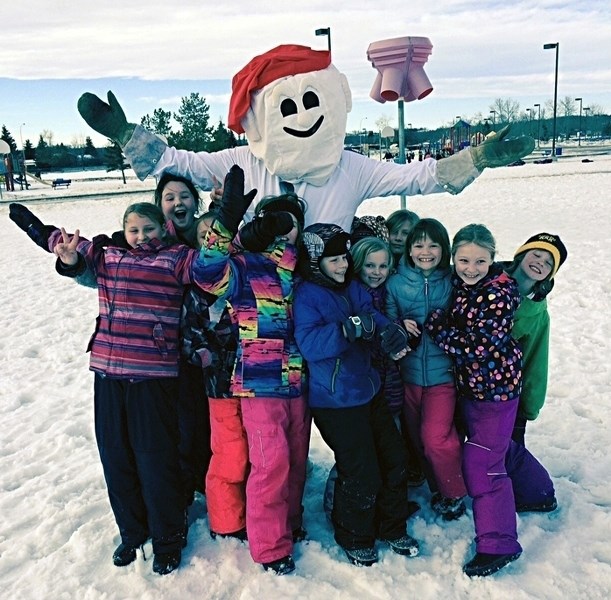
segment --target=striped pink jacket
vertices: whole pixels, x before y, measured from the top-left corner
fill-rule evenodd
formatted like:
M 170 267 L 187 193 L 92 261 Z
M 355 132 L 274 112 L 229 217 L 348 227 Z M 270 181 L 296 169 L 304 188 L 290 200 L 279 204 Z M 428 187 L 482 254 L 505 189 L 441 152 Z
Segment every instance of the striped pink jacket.
M 133 379 L 177 377 L 179 354 L 179 327 L 184 288 L 187 284 L 196 283 L 192 267 L 200 252 L 181 244 L 168 245 L 158 239 L 133 248 L 102 235 L 91 241 L 82 238 L 77 249 L 95 274 L 98 288 L 99 310 L 95 329 L 88 347 L 91 352 L 90 369 L 110 377 Z M 62 239 L 58 230 L 49 239 L 50 250 Z

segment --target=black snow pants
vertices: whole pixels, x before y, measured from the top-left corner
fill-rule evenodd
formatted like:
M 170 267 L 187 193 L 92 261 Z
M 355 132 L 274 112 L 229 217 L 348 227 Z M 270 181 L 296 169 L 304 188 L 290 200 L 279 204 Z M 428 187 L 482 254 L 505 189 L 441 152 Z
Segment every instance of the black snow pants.
M 369 403 L 355 407 L 331 409 L 323 408 L 311 408 L 313 419 L 323 438 L 334 453 L 338 474 L 335 486 L 332 519 L 337 543 L 345 549 L 372 548 L 376 539 L 393 540 L 405 535 L 408 516 L 406 454 L 404 442 L 395 424 L 385 399 L 379 392 Z
M 95 422 L 96 437 L 112 510 L 124 545 L 139 546 L 151 536 L 154 554 L 172 552 L 182 547 L 185 539 L 185 505 L 179 460 L 178 391 L 178 378 L 168 378 L 133 380 L 108 378 L 96 373 L 94 382 Z

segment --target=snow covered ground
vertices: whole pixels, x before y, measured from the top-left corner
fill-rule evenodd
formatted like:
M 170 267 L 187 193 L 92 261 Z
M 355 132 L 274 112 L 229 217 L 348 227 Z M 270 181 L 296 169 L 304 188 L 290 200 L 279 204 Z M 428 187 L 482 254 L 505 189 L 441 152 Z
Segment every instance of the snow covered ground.
M 159 599 L 209 598 L 214 600 L 337 599 L 538 599 L 607 600 L 611 595 L 611 462 L 609 450 L 611 414 L 610 363 L 611 314 L 606 301 L 611 293 L 609 194 L 611 187 L 611 156 L 593 156 L 590 164 L 568 157 L 551 164 L 503 168 L 487 172 L 456 198 L 446 194 L 408 199 L 408 206 L 422 216 L 439 217 L 451 234 L 470 221 L 487 224 L 497 238 L 500 259 L 511 259 L 514 250 L 531 235 L 543 230 L 559 234 L 568 246 L 569 258 L 560 271 L 549 303 L 552 321 L 551 372 L 548 400 L 539 419 L 527 428 L 527 445 L 551 471 L 560 507 L 550 515 L 522 515 L 517 519 L 523 557 L 493 577 L 470 581 L 460 569 L 473 553 L 472 513 L 454 523 L 437 520 L 428 506 L 429 494 L 424 486 L 410 493 L 423 507 L 410 521 L 409 532 L 422 542 L 421 556 L 409 560 L 381 548 L 381 562 L 370 569 L 352 567 L 335 544 L 322 509 L 322 489 L 333 457 L 314 429 L 311 452 L 314 467 L 305 494 L 305 523 L 310 540 L 295 547 L 296 574 L 277 578 L 253 563 L 246 547 L 235 541 L 209 539 L 204 498 L 198 497 L 191 516 L 192 523 L 181 569 L 163 578 L 152 573 L 150 559 L 119 570 L 111 564 L 111 554 L 119 538 L 109 506 L 93 433 L 92 378 L 85 349 L 97 312 L 96 293 L 55 274 L 52 257 L 38 249 L 8 218 L 8 201 L 45 196 L 45 200 L 26 202 L 44 222 L 79 229 L 84 236 L 117 230 L 124 208 L 131 202 L 151 198 L 152 182 L 120 184 L 118 190 L 144 185 L 141 194 L 120 194 L 68 202 L 57 197 L 70 196 L 86 184 L 90 193 L 107 191 L 108 182 L 75 183 L 68 189 L 5 193 L 0 208 L 2 231 L 0 259 L 0 369 L 0 591 L 4 599 Z M 367 200 L 358 214 L 388 214 L 400 206 L 398 198 Z

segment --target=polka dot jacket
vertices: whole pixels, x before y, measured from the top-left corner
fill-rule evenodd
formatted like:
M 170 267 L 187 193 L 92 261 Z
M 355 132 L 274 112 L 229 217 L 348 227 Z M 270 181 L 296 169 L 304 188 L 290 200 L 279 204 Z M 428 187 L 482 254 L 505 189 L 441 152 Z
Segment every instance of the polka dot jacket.
M 432 339 L 453 359 L 457 390 L 461 398 L 489 402 L 501 402 L 519 398 L 521 386 L 521 366 L 522 352 L 518 343 L 510 336 L 514 314 L 519 304 L 520 298 L 516 282 L 503 272 L 500 264 L 494 263 L 486 277 L 473 286 L 466 285 L 455 273 L 452 278 L 453 292 L 449 312 L 438 310 L 429 315 L 425 327 Z

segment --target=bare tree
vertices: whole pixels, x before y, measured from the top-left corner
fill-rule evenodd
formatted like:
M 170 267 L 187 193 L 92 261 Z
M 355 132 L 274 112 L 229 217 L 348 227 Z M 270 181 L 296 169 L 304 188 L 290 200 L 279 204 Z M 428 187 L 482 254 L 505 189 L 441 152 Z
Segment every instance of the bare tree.
M 81 133 L 79 134 L 73 134 L 72 138 L 71 139 L 71 146 L 74 148 L 83 148 L 85 144 L 85 136 Z
M 497 124 L 504 122 L 510 123 L 520 119 L 520 105 L 518 101 L 510 98 L 497 98 L 489 108 L 491 111 L 495 111 L 495 120 Z
M 569 117 L 575 114 L 576 110 L 576 106 L 575 102 L 571 96 L 566 96 L 558 102 L 558 113 L 566 117 Z
M 591 103 L 587 106 L 589 106 L 590 110 L 589 112 L 590 116 L 596 116 L 603 115 L 607 114 L 603 106 L 595 103 Z
M 54 133 L 50 130 L 46 129 L 44 130 L 43 130 L 41 134 L 40 133 L 42 139 L 46 142 L 48 146 L 52 146 L 53 144 Z
M 389 126 L 391 121 L 394 119 L 388 115 L 381 115 L 375 122 L 378 131 L 382 131 L 385 127 Z

